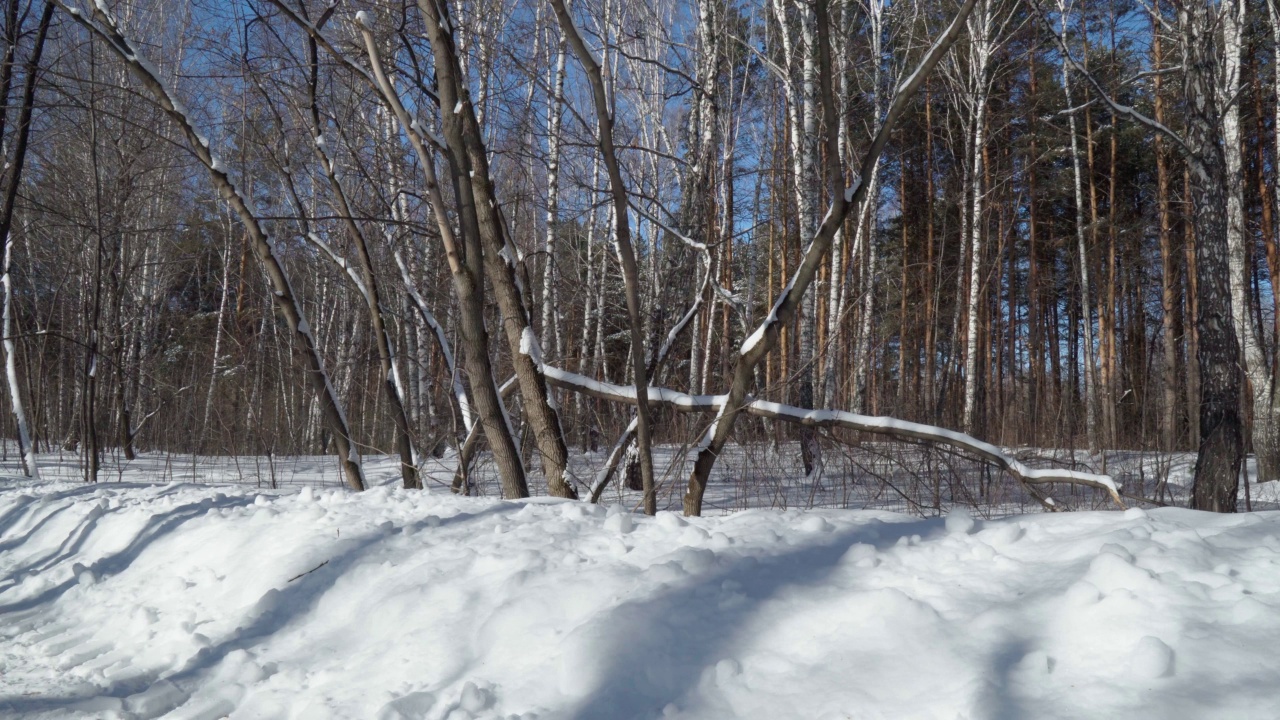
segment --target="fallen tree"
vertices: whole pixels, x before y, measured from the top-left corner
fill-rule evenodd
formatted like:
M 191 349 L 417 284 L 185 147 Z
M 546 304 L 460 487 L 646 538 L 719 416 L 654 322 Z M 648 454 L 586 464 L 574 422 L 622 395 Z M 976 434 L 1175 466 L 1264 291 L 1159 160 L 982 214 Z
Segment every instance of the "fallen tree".
M 1030 493 L 1048 509 L 1058 510 L 1052 498 L 1035 491 L 1032 486 L 1062 483 L 1085 486 L 1105 491 L 1118 506 L 1125 507 L 1120 495 L 1120 487 L 1109 475 L 1088 473 L 1056 468 L 1031 468 L 994 445 L 957 431 L 888 417 L 872 416 L 837 410 L 813 410 L 762 400 L 748 398 L 736 411 L 808 427 L 844 428 L 907 441 L 916 441 L 945 446 L 966 452 L 1001 468 L 1026 487 Z M 593 380 L 582 375 L 544 364 L 542 369 L 548 383 L 554 386 L 607 401 L 635 405 L 637 401 L 635 387 Z M 647 399 L 650 404 L 664 405 L 681 412 L 723 412 L 728 395 L 693 395 L 662 387 L 649 386 Z

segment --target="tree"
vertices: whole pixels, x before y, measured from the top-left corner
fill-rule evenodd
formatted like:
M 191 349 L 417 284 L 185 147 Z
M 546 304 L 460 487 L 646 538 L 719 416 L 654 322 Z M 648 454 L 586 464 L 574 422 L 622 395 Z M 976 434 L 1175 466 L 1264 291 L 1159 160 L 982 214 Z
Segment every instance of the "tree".
M 1130 118 L 1170 138 L 1181 151 L 1190 172 L 1196 243 L 1197 317 L 1200 400 L 1199 414 L 1200 436 L 1192 495 L 1192 508 L 1223 512 L 1235 512 L 1243 450 L 1240 398 L 1241 386 L 1240 353 L 1232 307 L 1229 265 L 1227 163 L 1223 134 L 1225 111 L 1219 89 L 1221 56 L 1215 30 L 1233 9 L 1231 2 L 1218 7 L 1190 0 L 1176 4 L 1176 27 L 1183 58 L 1183 97 L 1187 127 L 1185 137 L 1128 106 L 1118 105 L 1072 57 L 1061 36 L 1056 34 L 1066 61 L 1087 79 L 1094 92 L 1119 116 Z

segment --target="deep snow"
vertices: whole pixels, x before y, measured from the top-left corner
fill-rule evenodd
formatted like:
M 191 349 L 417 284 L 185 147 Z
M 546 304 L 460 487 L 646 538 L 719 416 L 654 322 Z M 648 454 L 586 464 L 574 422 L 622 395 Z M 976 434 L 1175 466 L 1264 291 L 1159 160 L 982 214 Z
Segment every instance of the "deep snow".
M 1280 704 L 1280 512 L 1221 517 L 1175 509 L 1018 516 L 984 522 L 961 511 L 931 521 L 878 511 L 758 510 L 690 520 L 666 512 L 653 519 L 565 500 L 504 501 L 378 488 L 357 495 L 341 489 L 265 491 L 233 486 L 4 480 L 0 487 L 0 717 L 351 718 L 860 718 L 1276 718 Z

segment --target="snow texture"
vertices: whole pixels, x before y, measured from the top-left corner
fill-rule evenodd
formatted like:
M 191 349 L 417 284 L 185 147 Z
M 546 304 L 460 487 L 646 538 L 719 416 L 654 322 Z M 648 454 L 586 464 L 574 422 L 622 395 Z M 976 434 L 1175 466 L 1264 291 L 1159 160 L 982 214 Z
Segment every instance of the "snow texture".
M 1273 718 L 1280 703 L 1280 573 L 1280 513 L 1214 516 L 1178 509 L 921 520 L 882 511 L 750 511 L 710 518 L 642 517 L 614 507 L 551 499 L 505 501 L 394 489 L 263 491 L 241 486 L 5 480 L 0 495 L 0 718 L 396 718 L 461 719 L 736 718 Z
M 531 327 L 526 325 L 522 331 L 519 350 L 521 354 L 528 356 L 536 366 L 542 367 L 542 356 L 539 342 Z

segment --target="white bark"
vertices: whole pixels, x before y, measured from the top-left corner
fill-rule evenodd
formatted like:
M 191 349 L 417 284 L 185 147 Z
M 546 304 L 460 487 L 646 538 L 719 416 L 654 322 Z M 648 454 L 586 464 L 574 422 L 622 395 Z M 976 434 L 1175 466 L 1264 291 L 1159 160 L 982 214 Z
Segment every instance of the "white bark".
M 219 308 L 216 314 L 216 325 L 209 386 L 206 397 L 200 436 L 202 444 L 207 435 L 209 426 L 214 395 L 220 370 L 220 356 L 225 315 L 229 297 L 230 263 L 230 232 L 233 225 L 227 217 L 227 233 L 222 260 L 223 266 L 221 295 Z
M 558 357 L 562 357 L 564 344 L 559 319 L 560 313 L 555 296 L 556 259 L 555 250 L 559 219 L 559 168 L 561 151 L 560 132 L 564 92 L 566 57 L 566 39 L 561 32 L 557 50 L 551 97 L 548 109 L 548 153 L 546 231 L 544 250 L 544 263 L 542 294 L 542 333 L 544 337 L 553 337 Z
M 1083 353 L 1085 381 L 1084 403 L 1086 408 L 1086 422 L 1087 440 L 1091 453 L 1099 449 L 1096 402 L 1096 362 L 1091 313 L 1089 269 L 1086 239 L 1083 186 L 1079 143 L 1075 113 L 1068 113 L 1075 206 L 1078 259 L 1080 267 L 1081 299 L 1081 321 L 1085 336 Z M 1074 107 L 1070 85 L 1070 64 L 1068 56 L 1064 52 L 1061 77 L 1066 108 Z M 1058 8 L 1061 18 L 1061 37 L 1067 37 L 1067 21 L 1069 10 L 1067 0 L 1059 0 Z
M 430 311 L 424 299 L 417 289 L 399 250 L 394 252 L 394 258 L 400 273 L 403 284 L 413 306 L 417 311 L 422 321 L 433 333 L 438 348 L 445 362 L 451 381 L 452 391 L 458 403 L 466 433 L 471 434 L 475 423 L 473 411 L 460 375 L 458 371 L 448 338 L 443 328 Z
M 3 275 L 1 279 L 3 286 L 4 297 L 3 314 L 3 344 L 6 374 L 12 409 L 17 426 L 19 446 L 25 475 L 35 479 L 40 478 L 35 452 L 30 435 L 28 421 L 20 389 L 16 363 L 16 344 L 12 335 L 12 308 L 13 302 L 11 265 L 13 240 L 10 234 L 5 242 Z
M 1227 177 L 1233 179 L 1227 186 L 1227 228 L 1228 262 L 1232 315 L 1240 344 L 1243 363 L 1253 394 L 1246 401 L 1252 404 L 1254 450 L 1259 455 L 1259 470 L 1272 471 L 1277 427 L 1272 402 L 1272 376 L 1250 312 L 1250 272 L 1253 254 L 1245 214 L 1242 145 L 1239 96 L 1241 91 L 1246 7 L 1244 0 L 1224 0 L 1220 13 L 1223 30 L 1223 60 L 1218 102 L 1222 110 L 1222 135 Z
M 984 2 L 981 8 L 970 19 L 977 19 L 978 33 L 971 22 L 974 69 L 974 82 L 971 111 L 973 112 L 970 167 L 970 184 L 971 202 L 968 220 L 970 263 L 966 309 L 968 319 L 966 335 L 964 405 L 962 425 L 967 433 L 974 433 L 978 379 L 977 363 L 978 353 L 979 300 L 981 283 L 984 221 L 983 152 L 986 139 L 985 127 L 989 84 L 988 72 L 993 39 L 989 37 L 991 14 L 990 2 Z
M 879 176 L 881 165 L 880 158 L 876 158 L 865 200 L 856 212 L 854 235 L 849 264 L 841 276 L 842 245 L 845 240 L 843 230 L 836 235 L 832 252 L 827 324 L 827 350 L 823 373 L 824 385 L 822 396 L 826 405 L 833 405 L 836 391 L 835 368 L 838 331 L 847 307 L 848 295 L 856 276 L 860 280 L 862 309 L 851 355 L 853 366 L 851 409 L 861 412 L 865 402 L 865 384 L 870 361 L 870 345 L 871 315 L 874 303 L 875 259 L 873 242 L 880 200 Z M 867 6 L 868 28 L 871 45 L 871 58 L 883 58 L 884 13 L 885 7 L 883 0 L 870 0 Z M 872 85 L 872 99 L 874 111 L 873 132 L 879 130 L 885 99 L 883 91 L 882 62 L 873 62 Z M 839 127 L 839 145 L 843 156 L 848 140 L 847 122 Z M 839 100 L 842 108 L 847 94 L 845 72 L 841 72 Z

